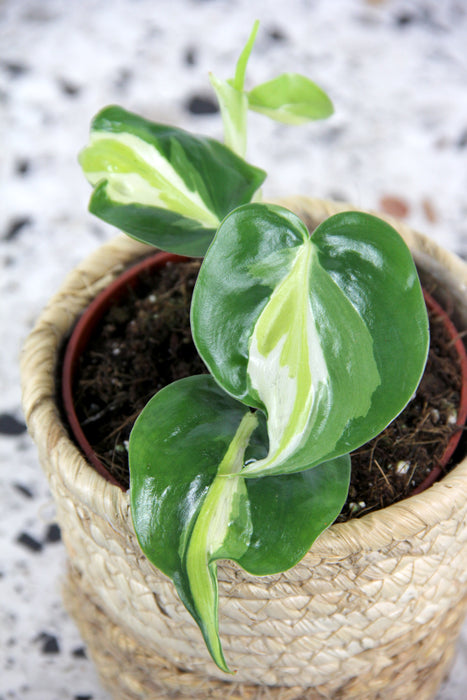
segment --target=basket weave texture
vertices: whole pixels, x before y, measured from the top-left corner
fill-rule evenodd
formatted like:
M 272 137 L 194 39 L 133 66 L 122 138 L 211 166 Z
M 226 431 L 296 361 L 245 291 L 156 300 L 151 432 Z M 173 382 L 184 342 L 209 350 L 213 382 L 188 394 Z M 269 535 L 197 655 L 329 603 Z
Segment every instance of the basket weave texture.
M 55 380 L 61 347 L 81 310 L 131 261 L 150 249 L 122 236 L 100 248 L 72 273 L 43 313 L 27 341 L 22 356 L 23 403 L 26 418 L 57 505 L 57 514 L 70 563 L 64 586 L 65 603 L 78 624 L 105 685 L 118 700 L 165 698 L 278 698 L 288 700 L 332 698 L 347 699 L 427 700 L 433 697 L 450 664 L 459 630 L 467 610 L 467 459 L 426 492 L 349 523 L 335 524 L 320 536 L 302 562 L 284 574 L 259 578 L 249 575 L 228 561 L 219 567 L 221 633 L 226 659 L 237 674 L 228 677 L 212 663 L 196 626 L 174 592 L 173 584 L 146 560 L 137 543 L 130 516 L 128 495 L 99 476 L 71 441 L 57 409 Z M 397 222 L 390 220 L 409 243 L 423 278 L 438 299 L 446 288 L 457 309 L 456 322 L 467 328 L 467 267 L 461 260 Z M 311 228 L 329 215 L 352 207 L 297 197 L 283 201 L 305 219 Z

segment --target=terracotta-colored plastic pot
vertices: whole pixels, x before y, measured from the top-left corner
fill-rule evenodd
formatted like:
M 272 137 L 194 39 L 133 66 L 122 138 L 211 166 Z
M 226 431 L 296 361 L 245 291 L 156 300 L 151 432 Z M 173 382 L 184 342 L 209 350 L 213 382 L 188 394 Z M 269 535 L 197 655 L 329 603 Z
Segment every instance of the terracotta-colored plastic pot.
M 434 312 L 442 321 L 451 339 L 456 351 L 461 370 L 461 385 L 459 405 L 457 413 L 457 425 L 458 429 L 452 434 L 444 451 L 440 459 L 427 476 L 412 492 L 413 495 L 420 493 L 431 486 L 435 481 L 441 477 L 446 466 L 453 455 L 459 443 L 467 417 L 467 354 L 461 336 L 446 312 L 435 299 L 424 290 L 424 296 L 427 308 Z
M 76 413 L 73 394 L 74 384 L 79 359 L 99 325 L 104 315 L 112 305 L 117 303 L 127 294 L 128 290 L 137 286 L 139 278 L 143 272 L 151 272 L 168 264 L 187 260 L 187 258 L 163 252 L 158 252 L 143 259 L 126 270 L 96 296 L 80 317 L 74 328 L 66 347 L 63 363 L 61 388 L 64 409 L 72 433 L 83 453 L 99 474 L 112 484 L 124 488 L 120 484 L 102 463 L 89 443 L 82 429 Z

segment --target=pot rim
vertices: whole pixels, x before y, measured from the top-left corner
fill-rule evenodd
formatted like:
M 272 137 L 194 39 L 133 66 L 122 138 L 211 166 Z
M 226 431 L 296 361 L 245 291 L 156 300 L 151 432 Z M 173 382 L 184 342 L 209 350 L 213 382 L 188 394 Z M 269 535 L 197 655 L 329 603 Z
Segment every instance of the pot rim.
M 433 484 L 442 475 L 444 470 L 460 442 L 467 417 L 467 353 L 459 332 L 442 306 L 425 290 L 423 290 L 425 301 L 429 309 L 435 312 L 442 321 L 450 336 L 460 364 L 461 380 L 459 403 L 456 421 L 457 429 L 451 436 L 443 454 L 427 476 L 411 493 L 411 495 L 416 495 L 423 492 Z
M 132 265 L 116 278 L 96 296 L 78 319 L 66 344 L 61 377 L 61 395 L 68 423 L 75 440 L 86 457 L 101 476 L 124 491 L 125 489 L 103 464 L 87 439 L 76 413 L 73 392 L 75 377 L 80 357 L 104 315 L 113 303 L 120 301 L 128 289 L 137 286 L 139 276 L 142 272 L 156 270 L 170 263 L 183 263 L 193 259 L 160 251 L 148 256 Z M 452 434 L 440 459 L 432 468 L 427 477 L 411 492 L 409 497 L 422 492 L 431 486 L 440 477 L 459 443 L 467 416 L 467 354 L 459 332 L 444 309 L 427 290 L 422 289 L 427 308 L 436 313 L 443 323 L 452 341 L 457 353 L 461 369 L 461 386 L 457 420 L 458 430 Z
M 63 423 L 55 401 L 55 373 L 62 341 L 67 336 L 77 317 L 99 291 L 109 284 L 130 260 L 148 252 L 151 248 L 121 234 L 90 255 L 68 276 L 60 289 L 50 301 L 26 341 L 21 358 L 21 369 L 24 413 L 31 434 L 37 445 L 41 461 L 52 488 L 80 501 L 94 512 L 103 515 L 113 527 L 125 527 L 130 537 L 134 536 L 129 509 L 129 495 L 103 479 L 89 464 L 71 440 Z M 449 520 L 457 510 L 459 516 L 467 513 L 467 456 L 443 479 L 424 492 L 383 509 L 344 523 L 335 523 L 322 533 L 306 556 L 309 564 L 324 557 L 344 556 L 364 550 L 377 550 L 417 534 L 429 527 Z M 397 228 L 410 247 L 417 263 L 447 286 L 459 304 L 459 312 L 467 323 L 467 264 L 454 254 L 442 248 L 432 240 L 390 217 L 383 217 Z M 305 211 L 316 223 L 335 213 L 353 209 L 351 205 L 297 196 L 281 202 L 301 216 Z

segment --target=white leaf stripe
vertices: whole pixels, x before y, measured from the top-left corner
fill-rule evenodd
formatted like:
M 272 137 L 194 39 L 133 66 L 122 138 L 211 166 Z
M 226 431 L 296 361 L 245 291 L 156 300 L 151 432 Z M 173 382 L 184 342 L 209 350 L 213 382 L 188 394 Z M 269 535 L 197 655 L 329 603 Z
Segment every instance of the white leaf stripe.
M 329 376 L 313 318 L 308 294 L 310 271 L 313 249 L 309 240 L 297 249 L 296 258 L 289 272 L 275 289 L 257 321 L 251 339 L 247 372 L 252 386 L 266 407 L 268 416 L 269 452 L 268 456 L 245 470 L 252 473 L 269 469 L 286 461 L 297 449 L 303 440 L 318 393 L 321 400 L 328 390 Z M 313 357 L 313 373 L 310 367 L 310 357 Z
M 199 512 L 192 531 L 186 554 L 185 565 L 191 593 L 194 604 L 202 623 L 203 632 L 207 643 L 216 662 L 222 668 L 227 671 L 218 635 L 217 600 L 217 583 L 215 562 L 216 554 L 222 551 L 230 530 L 238 515 L 238 505 L 240 501 L 247 502 L 248 496 L 244 479 L 234 475 L 241 471 L 244 461 L 244 454 L 249 442 L 251 435 L 258 425 L 258 418 L 249 410 L 243 417 L 213 481 Z M 249 526 L 245 528 L 244 537 L 249 538 L 252 528 L 250 519 Z M 235 553 L 238 557 L 246 550 L 249 542 L 245 540 L 243 550 Z
M 320 264 L 313 244 L 308 240 L 301 249 L 291 270 L 274 291 L 256 323 L 249 348 L 248 375 L 252 386 L 264 404 L 267 412 L 270 447 L 268 456 L 264 459 L 248 465 L 243 470 L 244 475 L 255 476 L 281 472 L 281 465 L 287 464 L 287 470 L 305 468 L 329 458 L 350 419 L 367 414 L 371 404 L 371 397 L 381 380 L 373 353 L 373 344 L 369 330 L 356 310 Z M 313 294 L 309 293 L 313 283 Z
M 107 195 L 114 202 L 124 204 L 136 204 L 164 208 L 197 221 L 208 228 L 217 228 L 219 221 L 218 217 L 207 205 L 196 191 L 189 189 L 183 180 L 167 159 L 154 146 L 132 134 L 126 133 L 110 134 L 104 131 L 92 131 L 89 145 L 82 153 L 81 160 L 86 176 L 93 187 L 103 180 L 107 181 Z

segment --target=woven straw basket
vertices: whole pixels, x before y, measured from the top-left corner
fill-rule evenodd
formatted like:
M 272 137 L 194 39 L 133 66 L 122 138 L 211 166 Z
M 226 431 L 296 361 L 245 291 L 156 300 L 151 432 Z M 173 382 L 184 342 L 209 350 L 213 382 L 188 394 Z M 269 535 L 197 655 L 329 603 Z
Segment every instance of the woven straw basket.
M 103 246 L 72 273 L 51 301 L 27 341 L 22 358 L 23 397 L 26 418 L 57 505 L 58 518 L 69 557 L 69 568 L 64 587 L 65 604 L 77 623 L 104 684 L 118 700 L 168 698 L 313 700 L 318 698 L 407 700 L 432 698 L 449 667 L 467 605 L 467 459 L 426 492 L 352 522 L 334 525 L 321 535 L 301 563 L 282 575 L 254 578 L 229 562 L 219 566 L 221 633 L 227 660 L 237 674 L 226 677 L 211 661 L 196 625 L 179 601 L 170 582 L 147 561 L 139 549 L 130 518 L 128 495 L 99 477 L 70 440 L 57 410 L 55 381 L 60 348 L 76 318 L 94 296 L 116 276 L 128 262 L 147 248 L 123 236 Z M 467 267 L 461 260 L 397 222 L 391 221 L 408 241 L 427 288 L 443 302 L 443 289 L 447 289 L 456 306 L 458 327 L 467 328 Z M 297 197 L 283 202 L 314 226 L 329 215 L 352 207 Z

